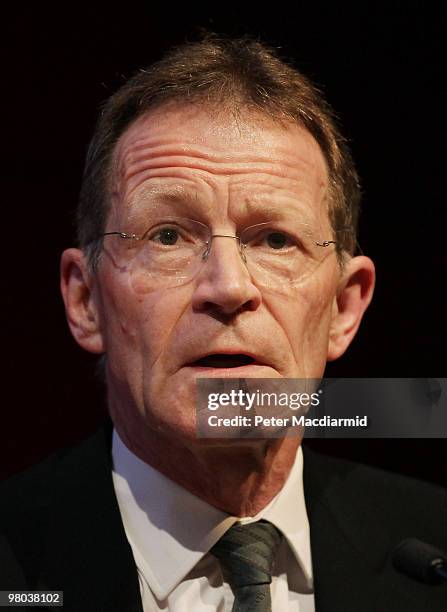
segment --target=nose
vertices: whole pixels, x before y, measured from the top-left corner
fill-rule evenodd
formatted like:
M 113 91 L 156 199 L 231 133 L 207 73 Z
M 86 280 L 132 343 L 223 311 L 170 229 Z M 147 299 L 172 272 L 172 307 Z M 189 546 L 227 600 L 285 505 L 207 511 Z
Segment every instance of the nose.
M 248 270 L 241 255 L 239 240 L 233 236 L 225 234 L 217 234 L 212 237 L 200 271 L 196 279 L 196 284 L 192 300 L 193 309 L 197 311 L 209 311 L 220 312 L 228 317 L 244 310 L 253 311 L 257 309 L 262 302 L 260 290 L 253 283 Z

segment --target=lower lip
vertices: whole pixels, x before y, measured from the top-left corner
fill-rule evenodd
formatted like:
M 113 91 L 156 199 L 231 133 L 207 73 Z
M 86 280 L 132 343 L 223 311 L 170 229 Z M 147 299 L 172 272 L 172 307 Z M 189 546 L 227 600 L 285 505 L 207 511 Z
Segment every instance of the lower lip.
M 210 378 L 214 377 L 219 378 L 237 378 L 246 376 L 249 377 L 271 377 L 273 369 L 269 366 L 262 364 L 257 364 L 256 363 L 235 367 L 221 367 L 199 366 L 184 366 L 195 374 L 201 374 Z

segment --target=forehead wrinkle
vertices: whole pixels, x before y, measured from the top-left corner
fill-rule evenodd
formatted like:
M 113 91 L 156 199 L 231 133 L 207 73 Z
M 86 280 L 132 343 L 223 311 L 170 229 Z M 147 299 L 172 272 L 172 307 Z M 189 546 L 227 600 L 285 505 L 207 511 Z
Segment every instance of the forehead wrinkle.
M 230 192 L 229 196 L 230 200 L 234 200 L 238 209 L 243 208 L 244 212 L 250 216 L 262 215 L 272 220 L 279 220 L 288 214 L 300 214 L 309 217 L 309 212 L 314 216 L 313 204 L 309 205 L 309 195 L 305 192 L 299 193 L 283 186 L 274 187 L 269 183 L 259 183 L 259 186 L 252 183 L 248 184 L 249 192 L 244 194 L 244 183 L 241 181 L 232 186 L 236 193 L 234 194 Z M 239 196 L 237 192 L 239 187 L 242 187 L 242 194 Z
M 317 144 L 305 142 L 303 152 L 294 147 L 279 145 L 276 152 L 269 149 L 269 157 L 259 150 L 254 153 L 248 145 L 243 151 L 219 152 L 211 151 L 208 147 L 186 144 L 180 144 L 173 138 L 166 140 L 160 145 L 160 139 L 150 139 L 140 136 L 136 139 L 137 145 L 132 146 L 132 141 L 128 144 L 122 141 L 118 146 L 115 169 L 115 185 L 120 182 L 119 191 L 132 191 L 143 181 L 154 176 L 153 170 L 157 168 L 163 171 L 168 168 L 177 171 L 181 170 L 183 175 L 188 171 L 230 176 L 254 173 L 270 175 L 306 183 L 305 178 L 315 177 L 321 185 L 329 183 L 327 168 Z M 133 181 L 139 174 L 143 175 L 137 179 L 137 185 L 130 185 L 130 190 L 123 186 L 123 182 Z
M 181 156 L 169 156 L 149 160 L 145 159 L 133 163 L 133 165 L 120 172 L 120 181 L 129 182 L 140 174 L 148 173 L 152 170 L 159 170 L 167 168 L 174 170 L 179 169 L 205 172 L 211 175 L 222 176 L 232 176 L 232 175 L 253 173 L 260 174 L 268 174 L 288 179 L 303 174 L 294 165 L 269 161 L 263 162 L 233 162 L 230 164 L 223 162 L 219 164 L 200 159 Z
M 129 145 L 119 147 L 117 158 L 119 166 L 125 167 L 138 162 L 148 157 L 171 157 L 181 156 L 199 158 L 219 164 L 242 160 L 247 163 L 265 160 L 272 162 L 278 162 L 286 166 L 294 167 L 294 163 L 288 163 L 285 159 L 293 151 L 294 156 L 299 153 L 295 147 L 290 148 L 283 145 L 278 145 L 273 149 L 269 144 L 269 156 L 248 143 L 244 149 L 239 151 L 228 145 L 223 149 L 216 151 L 216 148 L 209 147 L 204 144 L 184 141 L 180 142 L 176 138 L 154 139 L 140 138 L 141 144 L 130 143 Z M 311 147 L 305 146 L 306 150 L 302 151 L 302 155 L 298 155 L 300 163 L 311 167 L 315 165 L 317 156 L 311 151 Z
M 294 179 L 300 192 L 295 192 L 289 188 L 284 189 L 283 185 L 272 186 L 272 176 L 270 174 L 263 176 L 257 176 L 255 183 L 236 177 L 227 184 L 226 205 L 214 211 L 225 215 L 225 210 L 234 220 L 244 211 L 244 215 L 269 217 L 273 219 L 279 219 L 289 212 L 304 215 L 310 223 L 320 218 L 321 208 L 326 202 L 327 190 L 321 195 L 323 184 L 319 186 L 317 199 L 309 190 L 307 182 Z M 143 210 L 146 215 L 155 204 L 171 204 L 175 207 L 181 207 L 181 216 L 198 213 L 208 215 L 216 206 L 216 183 L 205 173 L 200 177 L 199 190 L 196 180 L 182 176 L 182 182 L 189 183 L 192 187 L 186 184 L 173 186 L 168 184 L 142 185 L 138 184 L 125 194 L 115 192 L 115 202 L 119 216 L 123 215 L 129 220 Z M 158 200 L 149 207 L 144 206 L 145 200 L 149 202 L 152 195 Z M 157 175 L 151 178 L 179 178 L 170 176 Z M 245 187 L 249 189 L 249 194 L 244 194 Z M 277 201 L 277 205 L 271 204 L 272 199 Z M 327 214 L 327 205 L 324 210 Z M 237 193 L 240 189 L 242 193 Z
M 140 132 L 125 133 L 116 150 L 116 166 L 114 195 L 116 200 L 122 199 L 122 206 L 126 208 L 134 202 L 132 195 L 145 182 L 154 178 L 178 178 L 183 182 L 189 180 L 194 184 L 198 178 L 213 188 L 213 175 L 233 177 L 236 182 L 243 182 L 245 173 L 250 181 L 256 173 L 255 179 L 260 182 L 265 177 L 265 183 L 284 178 L 295 183 L 299 191 L 295 196 L 306 205 L 317 200 L 319 205 L 324 201 L 329 184 L 327 166 L 318 144 L 309 136 L 296 147 L 293 142 L 285 144 L 277 144 L 274 150 L 267 149 L 269 157 L 262 151 L 254 150 L 248 142 L 243 150 L 233 151 L 228 145 L 224 151 L 211 149 L 205 145 L 188 142 L 189 138 L 185 137 L 186 142 L 179 143 L 177 135 L 170 138 L 168 134 L 157 135 L 148 137 Z M 197 194 L 193 194 L 192 203 L 197 204 Z M 316 181 L 309 180 L 312 176 Z
M 208 161 L 214 160 L 218 164 L 241 159 L 245 161 L 250 154 L 254 160 L 281 161 L 284 166 L 293 169 L 295 165 L 303 165 L 308 172 L 322 169 L 327 181 L 328 177 L 326 161 L 319 145 L 313 137 L 306 129 L 292 122 L 280 126 L 270 121 L 254 122 L 246 117 L 242 125 L 247 127 L 242 135 L 239 123 L 235 132 L 234 118 L 225 115 L 218 122 L 200 107 L 179 105 L 181 107 L 155 109 L 143 115 L 124 132 L 117 144 L 120 172 L 126 172 L 126 167 L 132 167 L 140 161 L 141 154 L 152 148 L 155 154 L 164 157 L 172 153 L 186 157 L 202 157 Z M 292 160 L 289 165 L 287 158 Z
M 134 209 L 137 214 L 142 208 L 145 214 L 160 205 L 165 205 L 172 206 L 174 210 L 181 207 L 181 212 L 196 211 L 201 208 L 206 207 L 206 204 L 197 191 L 192 191 L 179 185 L 172 187 L 144 187 L 132 198 L 128 202 L 129 208 Z
M 265 181 L 246 182 L 243 178 L 237 177 L 231 182 L 231 189 L 237 192 L 230 197 L 247 207 L 247 211 L 256 213 L 257 208 L 262 207 L 263 211 L 268 209 L 273 217 L 280 218 L 284 211 L 297 212 L 313 218 L 319 217 L 323 206 L 324 212 L 328 213 L 328 184 L 321 180 L 317 185 L 313 185 L 301 177 L 289 179 L 293 183 L 285 185 L 280 182 L 272 182 L 272 177 Z M 242 190 L 242 197 L 238 198 L 238 190 Z M 245 183 L 247 187 L 248 193 L 244 194 Z
M 115 191 L 117 197 L 124 201 L 126 206 L 131 201 L 132 195 L 136 190 L 141 189 L 141 185 L 152 179 L 175 179 L 183 181 L 188 180 L 195 183 L 199 178 L 201 183 L 209 185 L 211 189 L 215 190 L 217 185 L 213 183 L 214 172 L 209 172 L 205 170 L 195 170 L 201 173 L 193 177 L 188 171 L 192 169 L 181 168 L 175 169 L 170 166 L 165 169 L 158 168 L 154 170 L 147 170 L 139 176 L 138 180 L 128 181 L 126 185 L 121 185 Z M 271 184 L 273 178 L 284 178 L 277 175 L 273 177 L 270 172 L 259 172 L 257 174 L 257 180 L 265 177 L 265 184 Z M 284 177 L 290 180 L 294 180 L 301 189 L 300 198 L 303 199 L 304 194 L 308 193 L 310 189 L 301 190 L 306 183 L 298 178 Z M 243 169 L 237 175 L 248 174 Z M 180 170 L 183 172 L 172 173 L 172 170 Z M 310 196 L 306 196 L 306 200 Z
M 285 175 L 284 171 L 279 171 L 280 167 L 293 173 L 299 165 L 312 174 L 318 173 L 322 169 L 327 180 L 327 168 L 317 143 L 313 148 L 306 143 L 303 151 L 298 151 L 296 147 L 277 145 L 273 151 L 269 146 L 267 155 L 249 144 L 241 151 L 236 151 L 230 147 L 219 151 L 201 144 L 184 142 L 179 142 L 174 138 L 164 138 L 162 143 L 160 139 L 140 137 L 134 142 L 127 144 L 122 142 L 118 145 L 116 170 L 120 177 L 126 180 L 145 167 L 154 167 L 158 162 L 162 168 L 169 162 L 178 163 L 183 166 L 190 162 L 192 167 L 200 167 L 211 171 L 213 164 L 220 166 L 225 165 L 224 169 L 215 169 L 216 174 L 236 172 L 240 167 L 247 168 L 252 167 L 255 172 L 257 167 L 264 168 L 274 166 L 279 175 Z
M 143 185 L 138 184 L 125 194 L 115 191 L 115 201 L 120 214 L 126 216 L 128 221 L 134 217 L 141 213 L 147 214 L 151 212 L 151 209 L 158 205 L 171 205 L 175 208 L 181 208 L 181 214 L 175 214 L 172 216 L 185 216 L 185 208 L 193 213 L 200 209 L 202 213 L 208 211 L 212 206 L 212 200 L 206 193 L 209 187 L 212 189 L 210 182 L 202 181 L 201 188 L 197 189 L 197 182 L 186 177 L 182 176 L 182 184 L 153 184 L 143 183 Z M 157 179 L 169 178 L 170 179 L 179 177 L 167 175 L 158 175 L 151 177 Z M 150 198 L 154 196 L 153 202 Z M 120 207 L 120 200 L 123 202 Z

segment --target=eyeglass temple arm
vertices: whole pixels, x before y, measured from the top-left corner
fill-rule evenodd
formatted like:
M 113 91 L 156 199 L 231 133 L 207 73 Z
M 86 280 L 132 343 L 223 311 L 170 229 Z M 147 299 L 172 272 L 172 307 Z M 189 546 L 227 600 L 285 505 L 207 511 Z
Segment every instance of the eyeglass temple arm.
M 320 243 L 321 242 L 318 242 L 314 243 L 318 246 L 322 247 L 326 247 L 330 245 L 331 244 L 336 244 L 336 241 L 332 240 L 327 240 Z
M 114 231 L 116 232 L 108 232 L 101 234 L 101 238 L 102 237 L 109 235 L 117 235 L 124 239 L 133 239 L 138 240 L 142 239 L 135 234 L 127 234 L 129 233 Z

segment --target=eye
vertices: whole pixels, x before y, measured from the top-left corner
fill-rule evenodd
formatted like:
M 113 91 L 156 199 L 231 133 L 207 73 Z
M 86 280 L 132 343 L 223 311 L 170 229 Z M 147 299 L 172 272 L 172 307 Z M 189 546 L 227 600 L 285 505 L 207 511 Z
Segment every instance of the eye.
M 268 246 L 274 249 L 281 249 L 285 247 L 290 245 L 290 240 L 286 234 L 282 232 L 271 232 L 266 235 L 266 239 Z
M 241 242 L 253 249 L 259 250 L 267 255 L 268 253 L 272 254 L 275 252 L 283 254 L 287 253 L 291 254 L 298 249 L 302 248 L 302 239 L 299 234 L 292 233 L 280 227 L 266 223 L 262 223 L 245 228 L 241 233 Z M 292 223 L 288 224 L 293 227 Z
M 158 231 L 155 235 L 150 238 L 162 244 L 168 246 L 173 245 L 177 243 L 179 237 L 179 233 L 176 229 L 172 228 L 163 228 Z
M 141 239 L 145 241 L 147 247 L 153 250 L 157 250 L 161 252 L 174 251 L 181 249 L 193 249 L 206 244 L 209 236 L 209 231 L 208 227 L 199 222 L 185 218 L 171 218 L 169 219 L 155 219 L 152 226 L 143 234 Z
M 148 242 L 156 243 L 157 245 L 168 246 L 173 246 L 179 243 L 180 241 L 185 239 L 184 232 L 181 228 L 173 226 L 163 225 L 159 225 L 146 232 L 145 237 Z

